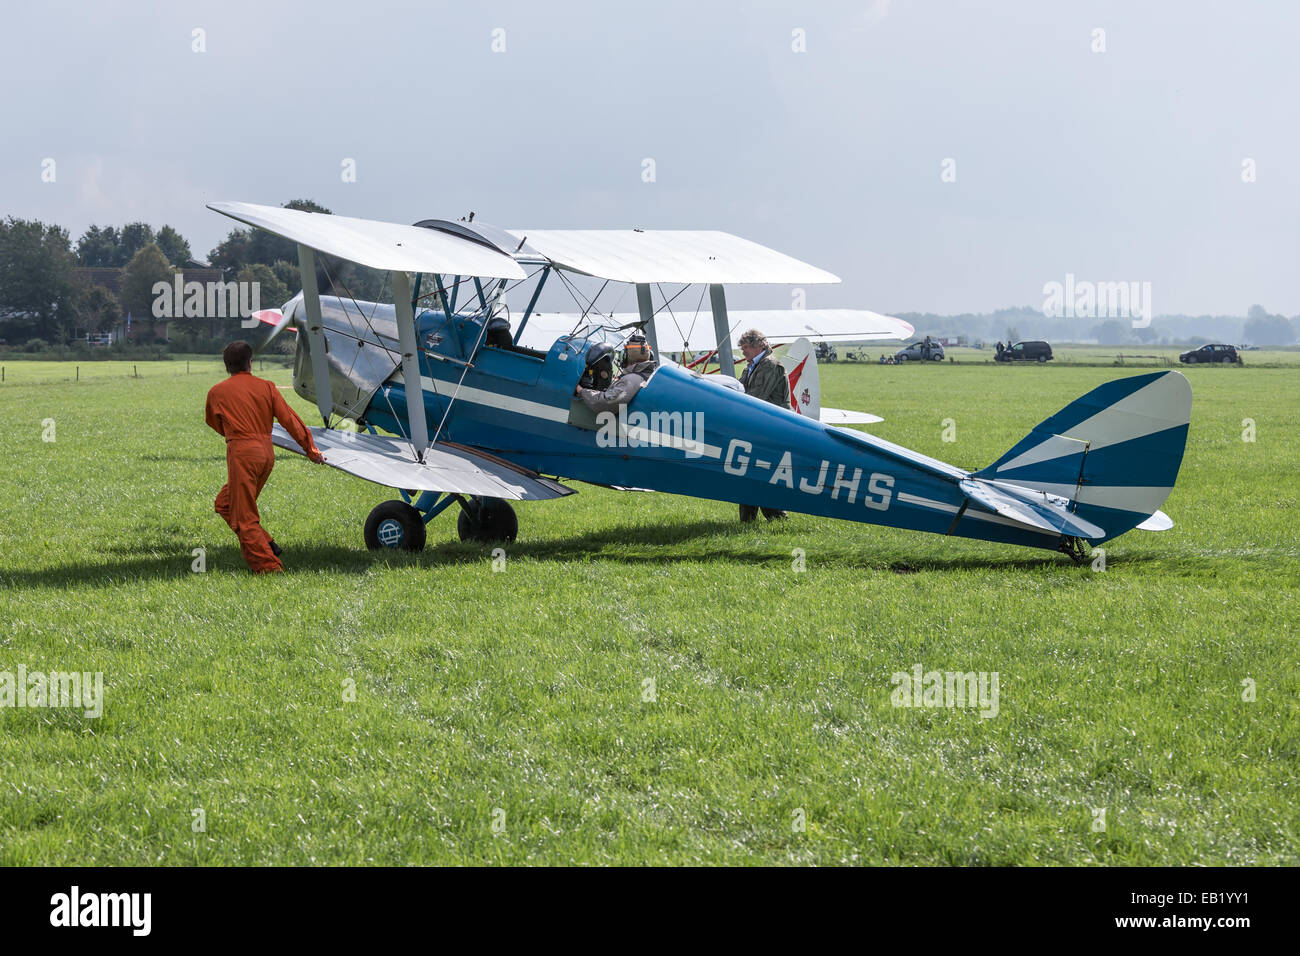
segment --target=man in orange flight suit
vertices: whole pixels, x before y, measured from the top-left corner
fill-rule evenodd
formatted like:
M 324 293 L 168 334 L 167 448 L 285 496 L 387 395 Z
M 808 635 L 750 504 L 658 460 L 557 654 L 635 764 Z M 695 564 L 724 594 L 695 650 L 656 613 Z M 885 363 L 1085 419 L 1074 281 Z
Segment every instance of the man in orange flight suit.
M 228 480 L 216 497 L 215 510 L 237 534 L 244 559 L 254 573 L 281 572 L 283 568 L 279 556 L 280 550 L 261 526 L 257 498 L 274 465 L 274 448 L 270 436 L 273 417 L 281 423 L 314 463 L 325 461 L 300 417 L 289 407 L 273 382 L 251 376 L 251 346 L 245 341 L 234 341 L 224 349 L 223 358 L 230 377 L 214 386 L 206 397 L 206 422 L 226 439 Z

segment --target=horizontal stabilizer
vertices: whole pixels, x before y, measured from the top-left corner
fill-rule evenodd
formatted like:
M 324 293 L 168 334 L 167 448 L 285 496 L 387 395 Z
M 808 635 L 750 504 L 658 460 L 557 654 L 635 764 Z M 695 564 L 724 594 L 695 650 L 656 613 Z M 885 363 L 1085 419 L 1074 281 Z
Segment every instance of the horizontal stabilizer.
M 885 421 L 882 417 L 869 413 L 851 410 L 821 407 L 819 419 L 822 423 L 839 426 L 862 424 L 872 424 Z
M 575 493 L 572 489 L 507 462 L 443 443 L 437 443 L 426 450 L 423 463 L 414 460 L 407 441 L 395 437 L 314 427 L 309 429 L 317 446 L 326 457 L 328 465 L 377 484 L 408 491 L 448 492 L 513 500 L 547 500 Z M 272 431 L 272 441 L 277 446 L 302 455 L 303 451 L 280 425 L 276 424 Z
M 971 477 L 958 483 L 961 490 L 977 505 L 1018 523 L 1068 536 L 1088 539 L 1105 538 L 1105 530 L 1067 510 L 1062 499 L 1054 498 L 1040 492 L 1030 492 Z
M 1162 511 L 1158 510 L 1135 527 L 1139 530 L 1150 531 L 1164 531 L 1172 529 L 1175 524 L 1171 518 Z

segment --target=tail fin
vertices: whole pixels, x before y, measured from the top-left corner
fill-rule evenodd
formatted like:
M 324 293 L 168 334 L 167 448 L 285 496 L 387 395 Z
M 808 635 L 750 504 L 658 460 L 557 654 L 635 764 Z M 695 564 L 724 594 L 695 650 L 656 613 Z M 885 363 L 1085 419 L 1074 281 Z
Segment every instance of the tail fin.
M 883 421 L 883 417 L 865 412 L 825 407 L 821 404 L 820 379 L 816 349 L 806 337 L 800 337 L 788 345 L 778 347 L 775 351 L 779 362 L 789 381 L 790 403 L 792 410 L 813 420 L 833 425 L 870 424 Z
M 789 381 L 789 403 L 792 410 L 815 421 L 820 420 L 820 387 L 817 360 L 814 348 L 806 337 L 801 337 L 778 350 L 778 360 Z
M 1150 527 L 1169 526 L 1167 519 L 1150 522 L 1172 490 L 1183 457 L 1190 418 L 1192 393 L 1187 379 L 1178 371 L 1166 371 L 1115 380 L 1098 387 L 1043 422 L 993 464 L 973 476 L 1026 488 L 1068 500 L 1068 510 L 1106 531 L 1103 538 L 1091 540 L 1095 545 L 1145 523 Z

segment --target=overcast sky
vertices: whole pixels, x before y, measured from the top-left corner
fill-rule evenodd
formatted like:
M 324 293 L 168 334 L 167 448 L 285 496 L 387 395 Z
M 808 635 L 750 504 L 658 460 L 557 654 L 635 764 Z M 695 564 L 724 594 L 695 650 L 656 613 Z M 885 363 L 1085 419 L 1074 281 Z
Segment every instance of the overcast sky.
M 233 224 L 203 206 L 221 198 L 276 204 L 307 196 L 342 214 L 406 222 L 465 214 L 507 227 L 717 228 L 756 240 L 835 272 L 844 284 L 809 289 L 807 305 L 954 313 L 1042 303 L 1044 283 L 1065 279 L 1150 281 L 1155 313 L 1244 313 L 1252 302 L 1289 315 L 1300 313 L 1300 108 L 1300 4 L 1281 2 L 941 2 L 937 0 L 814 4 L 677 2 L 436 4 L 319 0 L 298 4 L 221 2 L 25 3 L 5 6 L 0 64 L 0 214 L 58 222 L 76 238 L 90 224 L 174 224 L 203 258 Z M 789 290 L 773 286 L 762 293 L 766 305 L 788 306 Z M 41 182 L 45 159 L 55 159 L 55 182 Z M 344 161 L 355 161 L 356 182 L 342 182 Z M 643 182 L 644 160 L 654 160 L 654 182 Z M 1253 161 L 1255 182 L 1242 181 L 1245 162 Z M 194 53 L 196 28 L 207 50 Z

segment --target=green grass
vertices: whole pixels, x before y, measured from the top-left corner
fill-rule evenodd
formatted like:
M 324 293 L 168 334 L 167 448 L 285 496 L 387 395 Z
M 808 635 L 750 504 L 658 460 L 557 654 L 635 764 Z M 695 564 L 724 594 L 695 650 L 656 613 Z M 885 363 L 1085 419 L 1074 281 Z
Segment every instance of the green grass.
M 1300 381 L 1294 368 L 1192 369 L 1194 415 L 1183 473 L 1166 509 L 1178 526 L 1165 534 L 1131 533 L 1109 544 L 1104 574 L 1045 553 L 795 515 L 781 526 L 739 526 L 733 505 L 585 487 L 567 500 L 519 505 L 520 538 L 496 573 L 488 548 L 456 542 L 452 513 L 434 520 L 425 554 L 370 555 L 361 544 L 361 522 L 387 491 L 285 454 L 261 497 L 265 524 L 285 547 L 287 575 L 252 578 L 210 501 L 224 479 L 223 445 L 202 423 L 203 394 L 218 372 L 172 375 L 162 362 L 133 378 L 0 389 L 0 669 L 103 671 L 106 703 L 100 720 L 69 710 L 0 709 L 0 864 L 603 863 L 1238 864 L 1299 863 L 1297 618 Z M 1124 370 L 1080 367 L 839 366 L 822 371 L 826 403 L 884 414 L 876 434 L 966 467 L 989 463 L 1050 412 Z M 927 670 L 998 671 L 1001 713 L 985 721 L 974 710 L 893 708 L 890 675 L 919 663 Z M 207 548 L 207 573 L 190 573 L 195 547 Z M 1107 830 L 1092 832 L 1093 808 L 1105 807 Z M 945 418 L 957 422 L 957 442 L 942 442 Z M 1241 441 L 1244 418 L 1255 420 L 1257 441 Z M 793 549 L 806 552 L 807 571 L 792 572 Z M 41 441 L 45 418 L 55 419 L 56 442 Z M 1258 699 L 1243 702 L 1242 680 L 1254 680 Z

